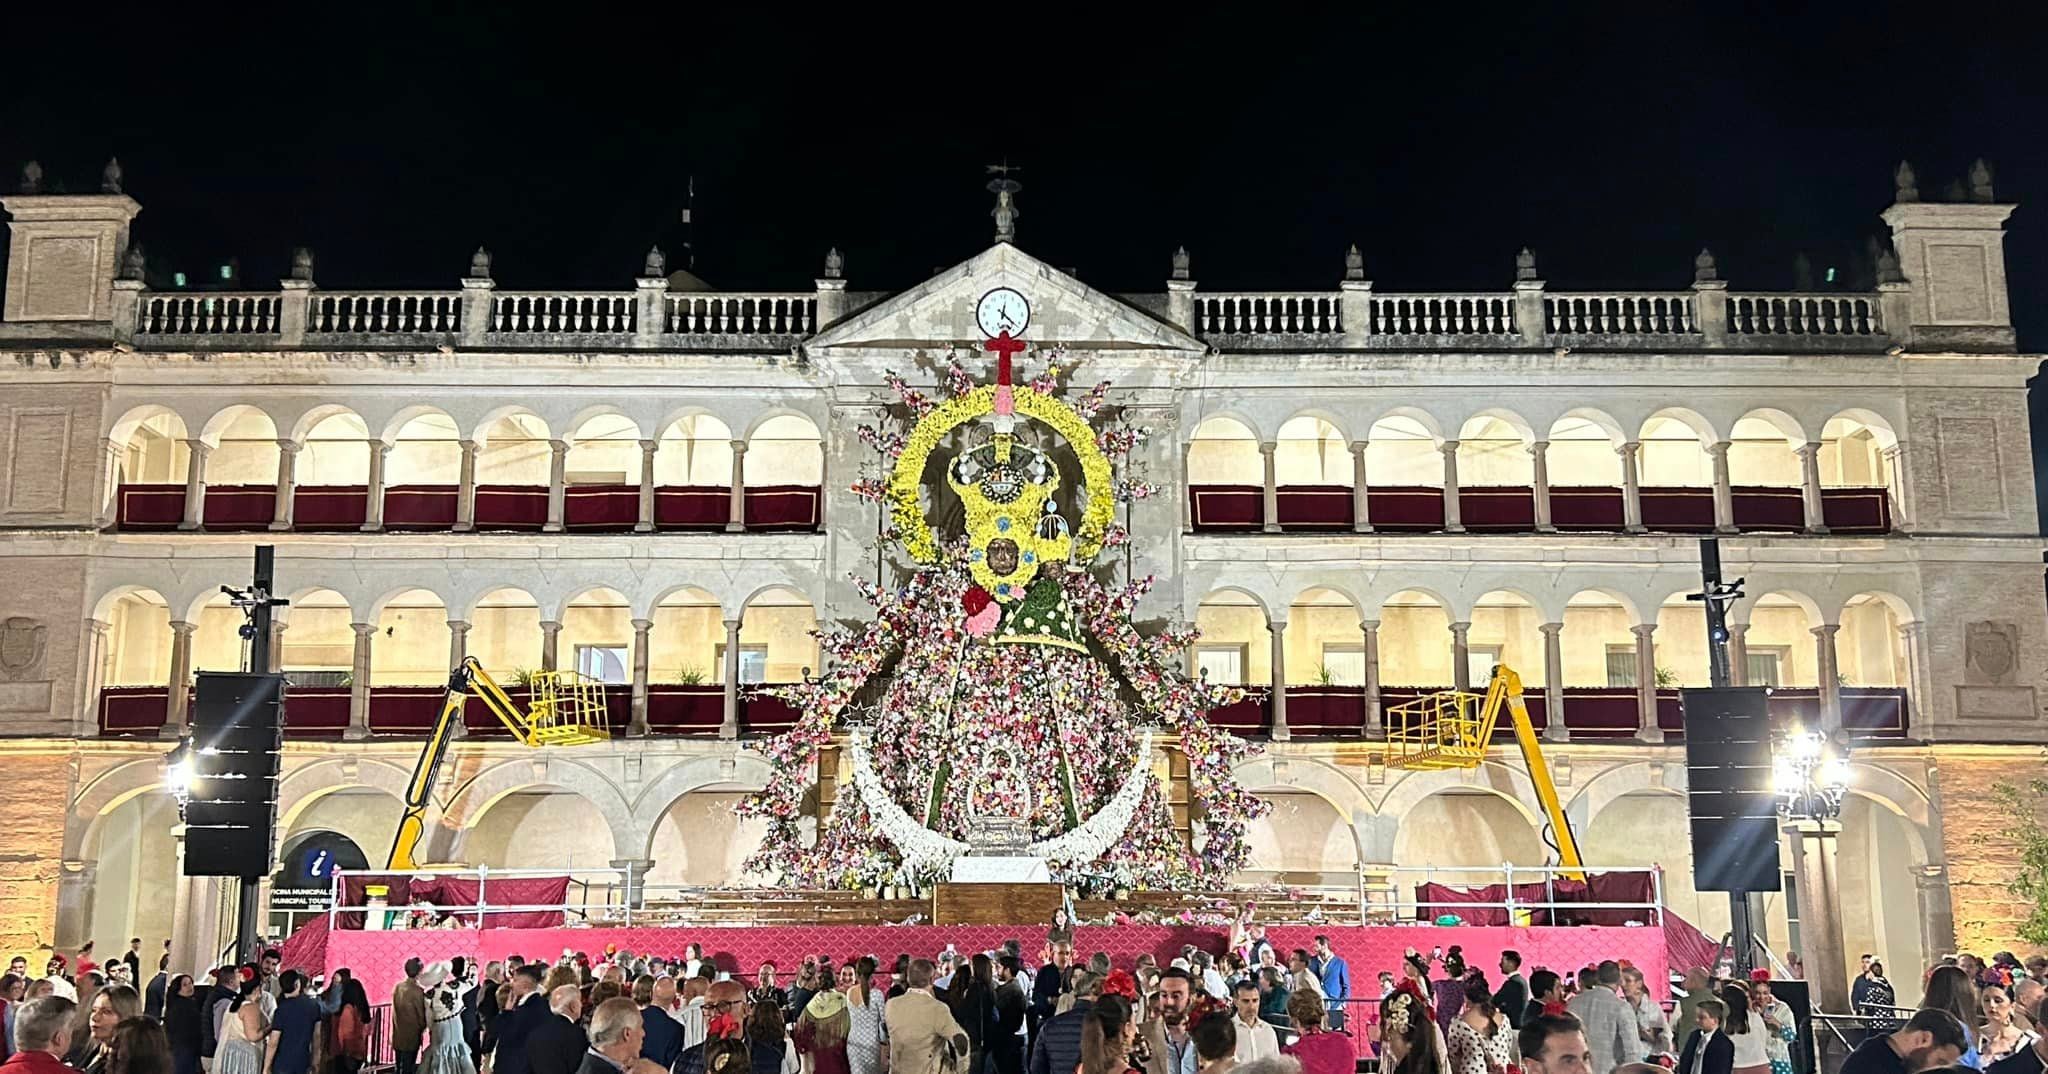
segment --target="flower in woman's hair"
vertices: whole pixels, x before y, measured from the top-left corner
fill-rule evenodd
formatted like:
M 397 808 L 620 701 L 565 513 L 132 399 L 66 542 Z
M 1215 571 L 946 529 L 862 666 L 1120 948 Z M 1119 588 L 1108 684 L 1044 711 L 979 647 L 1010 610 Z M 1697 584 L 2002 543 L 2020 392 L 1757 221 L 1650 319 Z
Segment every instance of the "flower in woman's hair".
M 1130 1000 L 1135 1000 L 1139 997 L 1135 981 L 1131 974 L 1123 970 L 1113 970 L 1105 979 L 1101 987 L 1103 993 L 1121 996 Z
M 1388 1028 L 1398 1034 L 1406 1034 L 1410 1025 L 1410 1012 L 1414 1002 L 1412 995 L 1397 990 L 1390 1000 L 1384 1020 Z

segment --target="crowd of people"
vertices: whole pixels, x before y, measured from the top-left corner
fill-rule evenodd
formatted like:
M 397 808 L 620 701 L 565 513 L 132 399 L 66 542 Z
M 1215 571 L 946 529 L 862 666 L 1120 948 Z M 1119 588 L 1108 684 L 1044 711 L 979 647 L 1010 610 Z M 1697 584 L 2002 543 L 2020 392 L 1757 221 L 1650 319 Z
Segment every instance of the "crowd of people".
M 1764 971 L 1738 982 L 1692 969 L 1676 987 L 1623 962 L 1605 961 L 1564 974 L 1503 951 L 1495 978 L 1467 963 L 1461 948 L 1406 952 L 1399 968 L 1377 973 L 1377 994 L 1353 995 L 1350 968 L 1325 935 L 1294 951 L 1276 950 L 1261 926 L 1241 919 L 1221 954 L 1188 945 L 1163 965 L 1149 953 L 1117 966 L 1106 952 L 1078 957 L 1072 929 L 1060 920 L 1028 963 L 1020 941 L 972 954 L 949 947 L 930 958 L 808 957 L 788 975 L 770 961 L 740 980 L 690 945 L 671 955 L 620 951 L 486 962 L 410 960 L 385 1012 L 372 1011 L 363 984 L 344 968 L 326 980 L 281 967 L 274 949 L 249 965 L 216 967 L 204 982 L 170 971 L 168 952 L 140 988 L 141 942 L 102 966 L 87 945 L 74 963 L 53 955 L 38 978 L 18 956 L 0 978 L 0 1074 L 355 1074 L 368 1063 L 379 1018 L 399 1074 L 1353 1074 L 1364 1057 L 1388 1074 L 1793 1074 L 1801 1026 Z M 1867 955 L 1850 994 L 1863 1031 L 1840 1074 L 2048 1074 L 2048 1038 L 2037 1028 L 2048 991 L 2048 957 L 2022 961 L 2003 952 L 1988 963 L 1966 954 L 1946 959 L 1927 973 L 1918 1009 L 1900 1009 L 1880 961 Z

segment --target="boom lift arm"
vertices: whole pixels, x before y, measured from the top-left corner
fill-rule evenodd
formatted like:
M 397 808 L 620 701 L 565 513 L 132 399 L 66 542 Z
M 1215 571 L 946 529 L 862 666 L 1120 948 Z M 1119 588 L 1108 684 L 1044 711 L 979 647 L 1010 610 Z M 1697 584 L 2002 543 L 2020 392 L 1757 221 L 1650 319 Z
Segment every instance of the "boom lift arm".
M 1583 879 L 1583 861 L 1523 699 L 1521 676 L 1505 665 L 1496 665 L 1484 694 L 1445 690 L 1387 708 L 1387 767 L 1416 770 L 1472 768 L 1483 762 L 1503 707 L 1509 712 L 1519 749 L 1545 816 L 1563 874 L 1573 879 Z
M 415 852 L 425 833 L 425 815 L 436 779 L 454 730 L 461 722 L 469 695 L 475 694 L 522 744 L 531 747 L 584 744 L 608 740 L 605 703 L 601 686 L 572 672 L 542 672 L 534 675 L 531 711 L 522 712 L 516 702 L 493 680 L 474 657 L 468 657 L 450 675 L 441 711 L 409 782 L 404 807 L 385 868 L 394 872 L 416 869 Z

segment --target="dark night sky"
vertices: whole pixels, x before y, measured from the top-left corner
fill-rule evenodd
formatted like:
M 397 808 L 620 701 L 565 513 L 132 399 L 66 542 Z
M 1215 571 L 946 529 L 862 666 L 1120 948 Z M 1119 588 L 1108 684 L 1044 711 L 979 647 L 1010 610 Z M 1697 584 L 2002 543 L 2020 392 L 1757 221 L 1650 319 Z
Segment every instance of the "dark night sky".
M 491 247 L 502 287 L 627 287 L 651 241 L 678 255 L 678 217 L 688 176 L 697 179 L 697 272 L 722 289 L 807 289 L 829 244 L 844 250 L 855 290 L 900 288 L 987 245 L 991 230 L 980 165 L 1006 157 L 1024 166 L 1019 245 L 1110 291 L 1161 289 L 1172 248 L 1186 243 L 1205 289 L 1330 287 L 1353 240 L 1382 289 L 1505 289 L 1517 247 L 1532 245 L 1552 289 L 1683 287 L 1703 243 L 1737 290 L 1789 288 L 1796 254 L 1851 272 L 1890 197 L 1893 164 L 1909 158 L 1932 197 L 1980 154 L 1993 164 L 2000 199 L 2019 202 L 2006 247 L 2022 348 L 2048 347 L 2048 122 L 2040 37 L 1984 9 L 1917 4 L 1680 6 L 1440 5 L 1336 15 L 1340 6 L 1182 5 L 1160 14 L 1118 14 L 1119 6 L 960 5 L 912 15 L 908 6 L 853 5 L 821 18 L 792 5 L 758 3 L 522 13 L 273 4 L 237 15 L 168 4 L 62 22 L 63 4 L 11 11 L 0 55 L 0 169 L 37 157 L 51 179 L 89 190 L 109 153 L 123 160 L 151 260 L 199 271 L 236 255 L 254 286 L 283 275 L 292 245 L 314 247 L 322 286 L 452 286 L 478 243 Z

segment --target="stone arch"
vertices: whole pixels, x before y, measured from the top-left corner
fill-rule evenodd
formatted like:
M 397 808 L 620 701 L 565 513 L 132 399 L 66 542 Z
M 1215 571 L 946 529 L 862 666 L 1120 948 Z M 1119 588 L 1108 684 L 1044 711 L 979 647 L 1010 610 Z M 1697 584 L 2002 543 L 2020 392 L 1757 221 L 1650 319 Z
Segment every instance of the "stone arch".
M 120 444 L 129 439 L 141 425 L 153 419 L 166 419 L 166 424 L 174 423 L 180 437 L 186 436 L 191 425 L 180 412 L 173 408 L 161 404 L 149 403 L 132 406 L 112 422 L 106 434 L 106 438 Z
M 669 810 L 687 794 L 710 788 L 759 789 L 774 775 L 773 769 L 761 755 L 752 749 L 744 749 L 731 756 L 697 756 L 670 766 L 638 792 L 631 803 L 633 830 L 643 835 L 643 852 L 650 848 L 656 827 Z
M 198 438 L 210 446 L 219 446 L 221 436 L 231 424 L 248 412 L 260 415 L 270 424 L 274 436 L 277 425 L 274 415 L 261 406 L 253 403 L 233 403 L 222 407 L 214 412 L 203 425 Z
M 1534 458 L 1528 447 L 1536 437 L 1530 423 L 1519 414 L 1509 409 L 1494 407 L 1482 410 L 1465 419 L 1458 431 L 1459 480 L 1461 487 L 1532 487 L 1534 482 Z
M 562 792 L 582 798 L 594 806 L 605 823 L 614 859 L 637 858 L 645 842 L 636 828 L 631 807 L 609 777 L 589 764 L 545 751 L 537 757 L 507 760 L 486 767 L 455 789 L 441 812 L 440 823 L 428 829 L 426 860 L 449 860 L 461 845 L 463 836 L 491 807 L 511 794 L 530 791 Z
M 1301 408 L 1290 414 L 1281 424 L 1280 428 L 1284 429 L 1287 424 L 1304 418 L 1322 422 L 1334 429 L 1338 438 L 1348 443 L 1352 439 L 1346 426 L 1346 420 L 1338 415 L 1335 411 L 1326 408 L 1312 406 Z
M 293 767 L 279 778 L 276 827 L 279 832 L 287 831 L 314 802 L 331 794 L 356 789 L 370 789 L 387 793 L 402 807 L 410 788 L 411 772 L 408 768 L 377 757 L 365 756 L 337 756 L 321 758 Z M 433 826 L 435 810 L 429 805 L 429 829 Z M 394 834 L 399 818 L 395 809 L 391 819 Z
M 1303 411 L 1290 417 L 1280 425 L 1275 437 L 1275 481 L 1277 486 L 1352 486 L 1354 479 L 1354 472 L 1348 440 L 1342 427 L 1322 413 Z
M 1232 679 L 1231 668 L 1236 666 L 1235 682 L 1246 685 L 1271 683 L 1272 649 L 1271 641 L 1274 618 L 1264 597 L 1235 585 L 1219 586 L 1200 597 L 1188 617 L 1200 634 L 1189 655 L 1191 675 L 1213 674 L 1218 682 Z
M 1593 426 L 1605 434 L 1613 445 L 1617 447 L 1631 439 L 1630 435 L 1617 419 L 1601 408 L 1588 406 L 1570 408 L 1552 421 L 1546 434 L 1546 438 L 1555 436 L 1560 426 L 1570 422 L 1577 422 Z
M 1264 480 L 1263 463 L 1260 453 L 1262 434 L 1250 417 L 1233 412 L 1220 412 L 1203 416 L 1196 424 L 1184 448 L 1189 485 L 1262 485 Z
M 293 441 L 303 444 L 311 432 L 321 424 L 333 418 L 344 416 L 354 418 L 368 427 L 360 413 L 348 405 L 340 403 L 326 403 L 313 406 L 302 412 L 294 421 L 289 436 Z
M 487 432 L 497 423 L 507 418 L 515 417 L 527 419 L 538 424 L 545 433 L 552 435 L 552 427 L 545 417 L 535 409 L 521 404 L 507 404 L 490 409 L 479 416 L 467 432 L 466 439 L 480 443 Z
M 95 844 L 105 817 L 126 802 L 149 793 L 162 791 L 164 786 L 163 754 L 152 755 L 119 763 L 97 774 L 78 789 L 69 802 L 62 846 L 62 858 L 67 860 L 81 859 L 86 848 Z
M 1216 436 L 1215 439 L 1248 439 L 1255 443 L 1263 442 L 1264 434 L 1259 423 L 1249 412 L 1232 407 L 1225 407 L 1201 414 L 1193 424 L 1191 439 L 1200 439 L 1203 428 L 1215 423 L 1216 432 L 1226 432 L 1226 423 L 1238 426 L 1250 436 L 1243 438 L 1228 436 Z
M 809 414 L 787 408 L 779 408 L 774 411 L 760 415 L 748 426 L 746 437 L 748 449 L 742 461 L 742 481 L 748 485 L 818 485 L 822 480 L 824 461 L 824 443 L 819 422 Z
M 656 478 L 658 485 L 677 486 L 729 487 L 732 470 L 732 443 L 736 439 L 729 424 L 719 415 L 701 406 L 689 406 L 664 415 L 654 434 L 657 441 Z
M 1819 602 L 1801 590 L 1763 581 L 1752 581 L 1745 587 L 1755 592 L 1755 596 L 1736 602 L 1731 606 L 1729 618 L 1731 622 L 1743 625 L 1749 625 L 1757 604 L 1766 597 L 1778 597 L 1797 605 L 1806 613 L 1809 627 L 1820 625 L 1826 621 Z
M 1415 855 L 1402 853 L 1403 844 L 1414 838 L 1421 838 L 1418 814 L 1426 817 L 1425 804 L 1437 799 L 1450 801 L 1463 797 L 1485 797 L 1506 802 L 1514 817 L 1527 826 L 1528 842 L 1498 849 L 1518 856 L 1517 864 L 1538 865 L 1555 857 L 1541 837 L 1546 823 L 1526 774 L 1490 760 L 1477 769 L 1458 772 L 1408 773 L 1388 794 L 1381 807 L 1381 814 L 1398 819 L 1391 832 L 1385 860 L 1404 865 L 1412 865 Z M 1464 867 L 1487 870 L 1500 865 L 1500 858 Z M 1523 832 L 1494 833 L 1519 839 Z
M 1500 421 L 1514 431 L 1526 445 L 1538 438 L 1531 423 L 1515 410 L 1504 407 L 1489 407 L 1474 412 L 1461 423 L 1460 432 L 1461 439 L 1475 422 L 1490 419 Z
M 1612 416 L 1597 407 L 1580 407 L 1571 409 L 1551 422 L 1545 435 L 1547 446 L 1545 456 L 1548 477 L 1552 488 L 1591 487 L 1619 488 L 1624 482 L 1620 446 L 1635 438 Z
M 108 437 L 118 452 L 107 491 L 110 502 L 117 494 L 116 484 L 184 484 L 189 468 L 190 448 L 187 442 L 192 425 L 180 412 L 162 405 L 148 404 L 130 408 L 111 427 Z
M 1442 422 L 1432 413 L 1422 408 L 1408 405 L 1397 405 L 1386 410 L 1374 418 L 1369 428 L 1375 428 L 1391 419 L 1406 419 L 1413 422 L 1429 435 L 1435 444 L 1441 445 L 1447 439 Z
M 1754 419 L 1768 424 L 1782 434 L 1789 443 L 1795 447 L 1811 442 L 1813 438 L 1800 420 L 1786 411 L 1773 407 L 1759 407 L 1748 410 L 1736 420 Z

